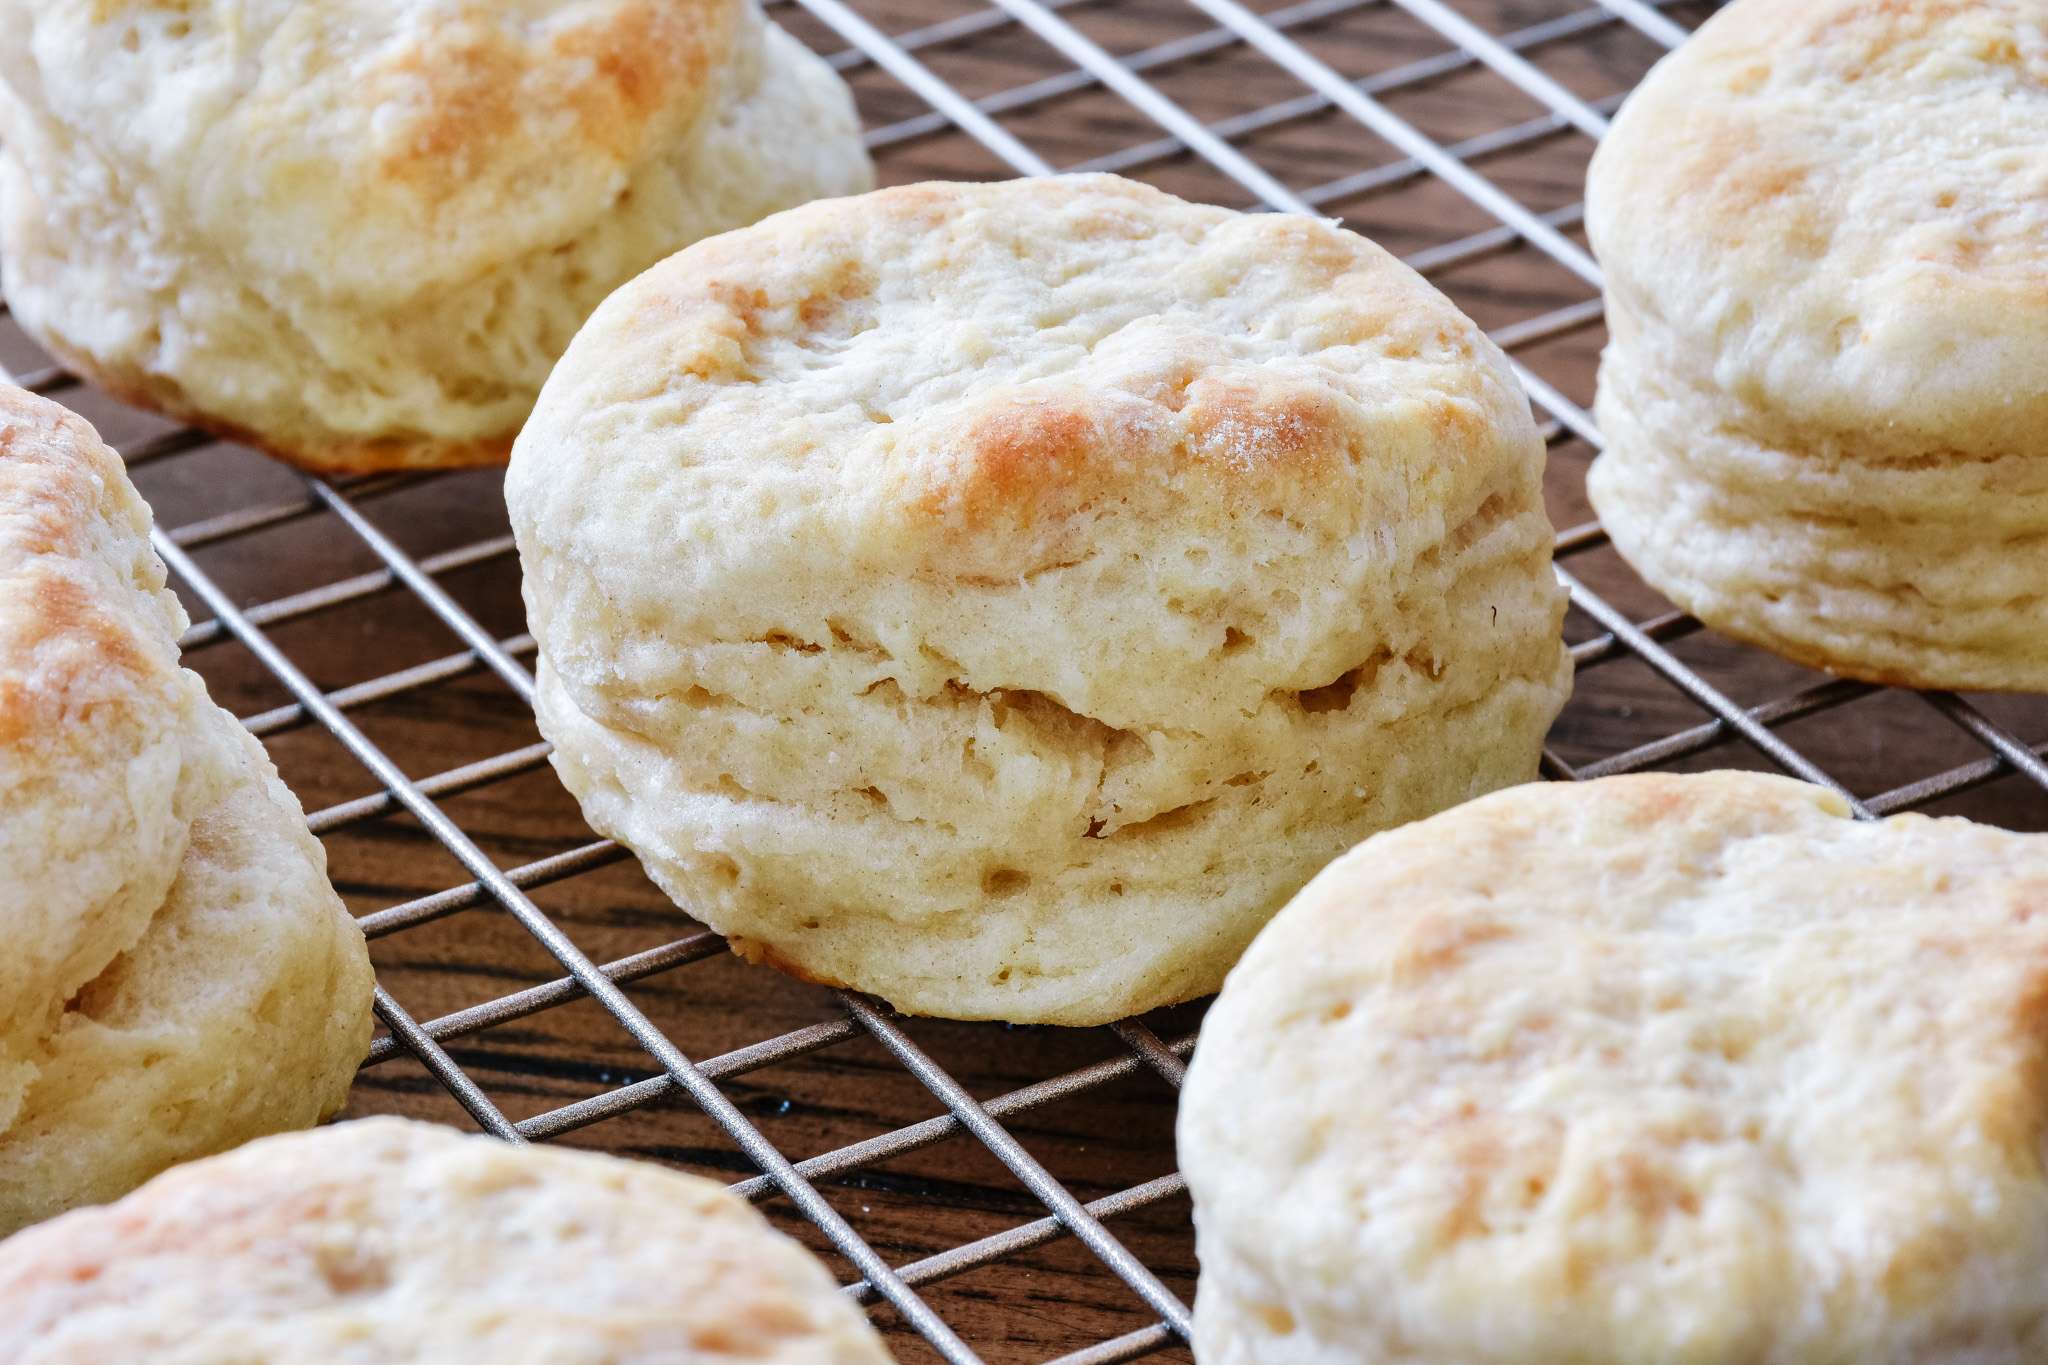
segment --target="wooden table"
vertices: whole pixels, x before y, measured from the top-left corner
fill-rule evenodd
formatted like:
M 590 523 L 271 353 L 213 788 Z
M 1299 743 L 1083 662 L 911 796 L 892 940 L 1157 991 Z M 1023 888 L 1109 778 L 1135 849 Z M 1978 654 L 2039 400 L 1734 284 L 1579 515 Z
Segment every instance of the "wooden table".
M 328 692 L 445 659 L 435 680 L 350 711 L 366 733 L 417 780 L 512 752 L 517 773 L 442 797 L 442 805 L 501 867 L 520 867 L 588 844 L 593 838 L 539 756 L 531 715 L 509 687 L 467 659 L 447 626 L 407 592 L 384 589 L 274 624 L 271 637 Z M 1395 170 L 1317 191 L 1402 159 L 1352 118 L 1304 99 L 1305 86 L 1243 45 L 1210 39 L 1211 21 L 1175 0 L 1073 1 L 1058 11 L 1078 31 L 1119 56 L 1182 40 L 1195 54 L 1136 60 L 1153 88 L 1208 125 L 1238 120 L 1233 145 L 1323 210 L 1407 256 L 1494 229 L 1497 222 L 1437 178 Z M 1472 159 L 1475 169 L 1537 212 L 1576 205 L 1591 141 L 1546 125 L 1543 107 L 1476 64 L 1440 62 L 1453 45 L 1379 0 L 1310 0 L 1306 6 L 1257 5 L 1341 74 L 1377 78 L 1389 108 L 1442 145 L 1520 128 L 1508 147 Z M 136 482 L 238 602 L 257 605 L 380 570 L 378 558 L 288 472 L 242 450 L 213 446 L 140 465 Z M 1024 1361 L 1081 1349 L 1152 1322 L 1133 1293 L 1071 1238 L 926 1286 L 924 1296 L 989 1361 Z M 1045 1217 L 1045 1209 L 976 1141 L 957 1134 L 920 1151 L 822 1181 L 830 1202 L 897 1266 Z M 377 912 L 468 883 L 454 859 L 408 816 L 345 819 L 378 786 L 319 726 L 298 723 L 266 735 L 282 772 L 323 824 L 336 884 L 358 913 Z M 723 1081 L 723 1089 L 786 1155 L 808 1157 L 932 1118 L 942 1106 L 872 1039 L 858 1038 Z M 659 1070 L 601 1007 L 580 999 L 449 1042 L 449 1053 L 514 1121 L 654 1077 Z M 1116 1079 L 1006 1120 L 1032 1155 L 1083 1200 L 1104 1197 L 1172 1173 L 1173 1090 L 1154 1070 L 1128 1064 Z M 438 582 L 501 639 L 524 629 L 496 474 L 473 473 L 364 486 L 357 505 L 415 557 L 480 546 Z M 1535 250 L 1508 244 L 1431 276 L 1486 327 L 1543 334 L 1513 348 L 1519 359 L 1579 405 L 1590 401 L 1602 333 L 1586 282 Z M 423 1021 L 557 979 L 561 968 L 503 912 L 481 904 L 375 940 L 381 983 Z M 693 1058 L 847 1017 L 830 994 L 714 953 L 629 985 L 630 998 Z M 1182 150 L 1126 100 L 1087 81 L 1003 115 L 1003 125 L 1058 168 L 1110 163 L 1187 197 L 1250 208 L 1254 197 L 1222 170 Z M 1779 731 L 1852 789 L 1867 796 L 1984 759 L 1986 748 L 1911 694 L 1844 695 Z M 1561 762 L 1582 766 L 1706 723 L 1707 713 L 1644 662 L 1626 657 L 1586 669 L 1551 742 Z M 981 1100 L 1131 1053 L 1114 1033 L 911 1021 L 907 1033 Z M 1582 99 L 1602 102 L 1629 89 L 1660 51 L 1648 38 L 1573 0 L 1467 0 L 1462 10 L 1497 36 L 1562 19 L 1568 32 L 1524 55 Z M 533 889 L 535 901 L 601 963 L 674 942 L 692 927 L 626 860 Z M 902 126 L 931 108 L 871 62 L 849 67 L 885 182 L 1003 175 L 1005 165 L 962 131 Z M 737 1180 L 753 1169 L 717 1125 L 672 1095 L 558 1139 Z M 972 98 L 1071 75 L 1074 64 L 1016 25 L 969 20 L 979 33 L 916 50 L 930 71 Z M 1704 632 L 1671 637 L 1674 657 L 1744 706 L 1759 705 L 1824 680 Z M 1185 1198 L 1177 1194 L 1113 1218 L 1110 1227 L 1182 1300 L 1192 1299 L 1196 1270 Z M 469 1119 L 417 1060 L 402 1054 L 363 1072 L 350 1113 L 396 1112 L 469 1126 Z M 219 700 L 248 717 L 286 705 L 289 696 L 242 645 L 216 642 L 189 651 Z M 1933 805 L 2019 828 L 2048 829 L 2048 793 L 2015 776 L 1994 775 Z M 1667 611 L 1605 548 L 1572 557 L 1572 570 L 1639 621 Z M 859 13 L 890 35 L 982 12 L 969 0 L 859 0 Z M 1552 444 L 1551 508 L 1561 529 L 1585 522 L 1585 442 L 1565 437 Z M 166 428 L 80 387 L 57 392 L 129 447 Z M 1987 700 L 1984 711 L 2033 744 L 2048 736 L 2043 700 Z M 772 12 L 821 52 L 846 45 L 797 2 Z M 1667 766 L 1769 766 L 1744 744 L 1722 742 Z M 1167 1040 L 1191 1033 L 1202 1010 L 1189 1006 L 1147 1021 Z M 876 1314 L 906 1361 L 932 1357 L 885 1309 Z M 39 363 L 17 335 L 0 336 L 0 363 L 31 370 Z M 825 1244 L 779 1197 L 762 1207 L 815 1246 Z M 1568 627 L 1575 642 L 1600 633 L 1577 611 Z M 1400 77 L 1416 63 L 1450 67 L 1420 81 Z M 1690 26 L 1706 7 L 1680 4 L 1668 12 Z M 266 524 L 236 535 L 222 516 Z

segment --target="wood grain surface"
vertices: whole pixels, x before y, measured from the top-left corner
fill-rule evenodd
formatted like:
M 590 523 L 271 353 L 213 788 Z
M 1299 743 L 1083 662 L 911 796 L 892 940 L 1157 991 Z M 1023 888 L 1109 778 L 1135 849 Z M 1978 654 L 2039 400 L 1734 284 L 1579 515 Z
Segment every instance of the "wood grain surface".
M 363 730 L 416 781 L 510 753 L 516 772 L 440 799 L 500 867 L 524 867 L 595 839 L 541 759 L 530 713 L 419 600 L 372 577 L 351 601 L 274 622 L 271 635 L 324 690 L 346 689 L 425 665 L 420 684 L 351 710 Z M 1496 222 L 1437 179 L 1400 169 L 1400 154 L 1244 46 L 1203 37 L 1210 23 L 1178 0 L 1069 0 L 1059 13 L 1109 52 L 1134 58 L 1151 84 L 1325 211 L 1406 255 L 1494 229 Z M 1368 0 L 1257 4 L 1344 76 L 1377 79 L 1388 107 L 1443 144 L 1519 129 L 1470 164 L 1524 204 L 1544 213 L 1577 205 L 1591 141 L 1555 127 L 1540 105 L 1476 63 L 1441 60 L 1452 46 L 1391 4 Z M 234 447 L 210 446 L 139 465 L 136 483 L 237 601 L 255 606 L 380 571 L 379 560 L 288 471 Z M 368 915 L 469 885 L 457 862 L 411 819 L 378 809 L 376 781 L 324 731 L 290 715 L 286 692 L 241 645 L 213 640 L 188 652 L 222 703 L 261 722 L 280 769 L 322 826 L 336 882 L 353 909 Z M 1051 82 L 1000 120 L 1057 167 L 1111 166 L 1192 198 L 1251 208 L 1252 196 L 1030 34 L 990 15 L 977 33 L 917 50 L 929 70 L 973 98 Z M 1858 794 L 1874 795 L 1969 764 L 1979 781 L 1931 806 L 2018 828 L 2048 829 L 2048 793 L 1985 764 L 1986 748 L 1912 694 L 1835 689 L 1829 706 L 1779 731 Z M 925 1298 L 989 1361 L 1027 1361 L 1082 1349 L 1153 1321 L 1133 1293 L 1070 1237 L 926 1286 Z M 957 1132 L 916 1152 L 823 1179 L 823 1193 L 893 1265 L 907 1264 L 1043 1218 L 1046 1210 L 976 1141 Z M 722 1088 L 787 1156 L 807 1158 L 930 1119 L 944 1107 L 875 1042 L 855 1034 L 806 1055 L 728 1077 Z M 656 1076 L 659 1069 L 602 1008 L 581 999 L 449 1041 L 451 1055 L 512 1119 L 525 1119 Z M 1171 1174 L 1174 1094 L 1158 1073 L 1130 1063 L 1100 1085 L 1010 1115 L 1007 1126 L 1052 1174 L 1083 1199 L 1098 1199 Z M 560 967 L 504 913 L 458 889 L 453 910 L 374 940 L 380 981 L 417 1019 L 429 1020 L 559 979 Z M 496 473 L 376 482 L 358 490 L 361 510 L 415 557 L 479 547 L 438 578 L 462 607 L 503 639 L 524 629 Z M 692 1058 L 710 1058 L 808 1026 L 846 1023 L 832 995 L 710 951 L 626 987 L 632 1000 Z M 1587 101 L 1618 98 L 1659 54 L 1651 40 L 1572 0 L 1463 0 L 1462 11 L 1497 36 L 1566 21 L 1523 55 Z M 1586 669 L 1551 742 L 1563 762 L 1584 766 L 1708 723 L 1707 712 L 1641 661 L 1625 658 Z M 981 1100 L 1132 1054 L 1115 1033 L 908 1021 L 908 1034 Z M 599 962 L 686 940 L 694 927 L 626 860 L 534 887 L 534 900 Z M 872 62 L 846 62 L 886 182 L 1000 176 L 1003 165 Z M 1510 330 L 1592 300 L 1591 287 L 1537 251 L 1510 243 L 1431 276 L 1485 327 Z M 557 1139 L 738 1181 L 753 1169 L 730 1139 L 691 1105 L 667 1094 Z M 1669 641 L 1682 662 L 1748 707 L 1824 682 L 1823 678 L 1697 631 Z M 1185 1197 L 1173 1195 L 1111 1219 L 1110 1228 L 1183 1300 L 1192 1301 L 1196 1270 Z M 468 1126 L 468 1118 L 416 1059 L 402 1053 L 363 1071 L 350 1113 L 396 1112 Z M 1589 403 L 1602 331 L 1592 310 L 1514 352 L 1576 403 Z M 1669 610 L 1603 548 L 1573 557 L 1572 570 L 1639 621 Z M 971 0 L 855 0 L 862 16 L 891 35 L 984 12 Z M 1583 442 L 1553 445 L 1550 506 L 1560 528 L 1585 522 Z M 167 428 L 79 386 L 55 391 L 130 448 Z M 2039 699 L 1984 699 L 1985 710 L 2032 744 L 2048 739 L 2048 707 Z M 1769 766 L 1750 748 L 1723 739 L 1666 767 Z M 845 44 L 796 2 L 772 13 L 821 52 Z M 886 1309 L 876 1313 L 903 1360 L 932 1356 Z M 0 362 L 22 373 L 44 363 L 11 331 L 0 337 Z M 1168 1040 L 1193 1033 L 1199 1005 L 1148 1020 Z M 761 1206 L 816 1247 L 826 1245 L 779 1197 Z M 1577 611 L 1568 626 L 1575 642 L 1599 634 Z M 1668 11 L 1690 26 L 1707 7 L 1677 4 Z

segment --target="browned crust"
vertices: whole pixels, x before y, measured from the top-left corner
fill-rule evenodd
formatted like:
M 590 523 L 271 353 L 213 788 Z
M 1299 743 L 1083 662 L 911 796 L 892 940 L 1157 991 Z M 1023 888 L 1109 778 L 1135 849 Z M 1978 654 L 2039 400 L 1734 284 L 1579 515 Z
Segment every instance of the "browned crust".
M 66 369 L 123 403 L 201 430 L 223 441 L 245 446 L 309 474 L 324 475 L 414 471 L 504 465 L 508 460 L 517 431 L 461 442 L 412 438 L 342 441 L 320 446 L 290 446 L 251 429 L 208 414 L 189 404 L 169 381 L 161 384 L 101 368 L 90 358 L 47 337 L 37 339 Z
M 734 935 L 726 938 L 727 946 L 735 956 L 752 965 L 770 968 L 801 982 L 831 989 L 866 995 L 871 992 L 849 982 L 815 971 L 792 958 L 777 946 L 764 940 Z M 1145 1008 L 1162 1008 L 1213 994 L 1212 984 L 1204 986 L 1184 986 L 1165 998 L 1148 1000 Z M 1033 1021 L 1056 1026 L 1093 1027 L 1102 1020 L 1062 1013 L 1053 1017 Z M 890 1010 L 913 1017 L 962 1018 L 957 1015 L 933 1015 L 884 1000 Z M 1003 1016 L 988 1014 L 980 1017 L 998 1021 Z
M 1880 686 L 1923 691 L 1961 690 L 1965 691 L 2025 694 L 2040 692 L 2040 687 L 2019 682 L 1999 683 L 1975 677 L 1943 676 L 1910 672 L 1833 656 L 1809 645 L 1770 632 L 1747 629 L 1736 623 L 1697 612 L 1689 603 L 1672 599 L 1675 604 L 1723 637 L 1766 651 L 1797 665 L 1844 679 Z M 1640 567 L 1630 563 L 1641 577 L 1660 592 L 1666 591 Z
M 67 722 L 96 706 L 119 702 L 124 695 L 167 677 L 176 668 L 173 643 L 107 600 L 93 568 L 91 527 L 121 513 L 116 504 L 129 489 L 121 462 L 86 422 L 56 404 L 10 385 L 0 384 L 0 745 L 60 739 Z
M 529 127 L 565 115 L 585 145 L 613 159 L 631 160 L 650 131 L 666 118 L 693 116 L 708 96 L 712 64 L 726 60 L 739 7 L 727 0 L 616 0 L 537 40 L 524 40 L 490 24 L 455 22 L 434 26 L 367 77 L 364 94 L 372 101 L 410 114 L 387 155 L 374 167 L 374 175 L 413 186 L 429 199 L 442 199 L 495 162 L 517 161 L 534 153 Z
M 727 937 L 727 945 L 734 955 L 751 964 L 768 967 L 805 983 L 843 990 L 858 990 L 851 983 L 813 971 L 765 940 L 734 935 Z
M 698 243 L 657 270 L 634 294 L 630 333 L 691 337 L 690 349 L 663 357 L 668 368 L 710 378 L 747 377 L 741 355 L 776 326 L 802 331 L 829 322 L 840 306 L 875 287 L 866 245 L 839 242 L 849 202 L 857 202 L 865 236 L 951 234 L 964 210 L 1003 206 L 1004 195 L 1060 206 L 1064 231 L 1079 240 L 1141 240 L 1162 231 L 1196 232 L 1248 221 L 1260 235 L 1261 252 L 1302 273 L 1306 287 L 1341 301 L 1344 334 L 1330 343 L 1371 345 L 1398 359 L 1439 348 L 1482 349 L 1478 330 L 1439 295 L 1366 240 L 1310 219 L 1281 215 L 1252 219 L 1184 203 L 1148 186 L 1101 177 L 1055 178 L 1001 185 L 930 183 L 888 188 L 853 200 L 812 204 L 756 228 Z M 1050 383 L 996 396 L 931 444 L 945 455 L 905 469 L 900 501 L 912 514 L 978 538 L 993 530 L 1041 527 L 1158 477 L 1199 477 L 1232 505 L 1293 506 L 1310 501 L 1354 459 L 1352 421 L 1327 390 L 1300 380 L 1206 374 L 1198 360 L 1167 360 L 1156 374 L 1134 377 L 1128 393 Z M 1477 392 L 1440 396 L 1425 415 L 1450 460 L 1487 447 L 1494 429 Z M 786 275 L 765 264 L 783 243 L 820 241 L 830 265 Z M 1157 404 L 1180 416 L 1182 429 L 1173 441 L 1157 440 L 1145 425 Z
M 1830 656 L 1809 646 L 1765 632 L 1745 630 L 1729 623 L 1701 618 L 1711 629 L 1736 641 L 1770 652 L 1792 663 L 1844 679 L 1881 686 L 1923 691 L 1958 690 L 1986 692 L 2032 693 L 2041 689 L 2021 683 L 1997 683 L 1978 678 L 1917 674 Z
M 1947 42 L 1950 35 L 1973 37 L 1966 56 L 1990 69 L 2015 68 L 2038 88 L 2043 78 L 2037 64 L 2032 72 L 2012 29 L 2027 13 L 2027 6 L 1970 0 L 1756 0 L 1715 17 L 1673 67 L 1645 85 L 1634 101 L 1638 119 L 1611 142 L 1592 178 L 1641 208 L 1645 194 L 1657 200 L 1650 210 L 1668 216 L 1681 236 L 1737 246 L 1769 235 L 1794 251 L 1819 258 L 1833 248 L 1838 229 L 1836 192 L 1809 185 L 1824 167 L 1773 134 L 1772 103 L 1753 100 L 1778 66 L 1819 60 L 1844 84 L 1954 80 L 1954 76 L 1916 76 L 1930 43 Z M 2048 299 L 2048 276 L 2038 252 L 2029 250 L 2024 268 L 1986 268 L 1984 260 L 2005 235 L 2003 215 L 1950 215 L 1952 232 L 1937 247 L 1914 258 L 1955 272 L 1947 285 L 2036 310 Z M 1616 170 L 1622 162 L 1642 163 L 1627 172 Z

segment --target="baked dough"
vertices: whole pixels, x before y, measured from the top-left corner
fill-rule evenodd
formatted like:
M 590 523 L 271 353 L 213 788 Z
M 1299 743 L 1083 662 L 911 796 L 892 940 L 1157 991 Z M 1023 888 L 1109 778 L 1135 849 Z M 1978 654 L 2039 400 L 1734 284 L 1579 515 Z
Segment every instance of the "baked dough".
M 338 1110 L 371 1035 L 371 976 L 364 939 L 326 879 L 324 853 L 256 740 L 178 662 L 176 639 L 187 622 L 147 541 L 149 516 L 119 461 L 84 422 L 53 404 L 0 384 L 0 938 L 0 1232 L 124 1192 L 174 1162 L 224 1149 L 252 1136 L 310 1124 Z
M 1524 785 L 1369 840 L 1322 872 L 1255 942 L 1208 1015 L 1183 1091 L 1178 1150 L 1194 1199 L 1201 1267 L 1194 1346 L 1203 1365 L 2025 1365 L 2048 1358 L 2048 1016 L 2048 837 L 1912 815 L 1862 824 L 1828 791 L 1779 777 L 1727 772 Z
M 2048 13 L 2037 0 L 1736 0 L 1652 72 L 1626 103 L 1593 161 L 1588 187 L 1588 232 L 1605 271 L 1610 342 L 1603 359 L 1596 415 L 1608 445 L 1589 475 L 1590 496 L 1618 550 L 1663 594 L 1714 628 L 1844 676 L 1922 687 L 2048 691 L 2048 200 Z
M 116 394 L 318 470 L 501 463 L 546 374 L 586 315 L 611 289 L 681 246 L 819 195 L 858 192 L 872 182 L 849 92 L 823 61 L 738 0 L 0 0 L 0 277 L 16 320 L 61 360 Z
M 260 1361 L 268 1365 L 548 1365 L 571 1361 L 602 1365 L 886 1365 L 890 1358 L 871 1327 L 816 1260 L 720 1185 L 656 1166 L 576 1151 L 523 1147 L 401 1119 L 369 1119 L 258 1142 L 163 1175 L 114 1206 L 65 1216 L 0 1244 L 0 1356 L 17 1365 L 93 1365 L 108 1361 Z
M 539 655 L 539 714 L 559 771 L 594 826 L 632 847 L 664 890 L 749 956 L 928 1015 L 1089 1024 L 1210 992 L 1259 925 L 1323 863 L 1364 835 L 1535 775 L 1541 738 L 1570 687 L 1534 421 L 1502 355 L 1440 295 L 1372 243 L 1317 220 L 1198 207 L 1112 176 L 1078 176 L 982 185 L 929 184 L 812 205 L 683 251 L 608 299 L 559 365 L 517 447 L 506 485 Z

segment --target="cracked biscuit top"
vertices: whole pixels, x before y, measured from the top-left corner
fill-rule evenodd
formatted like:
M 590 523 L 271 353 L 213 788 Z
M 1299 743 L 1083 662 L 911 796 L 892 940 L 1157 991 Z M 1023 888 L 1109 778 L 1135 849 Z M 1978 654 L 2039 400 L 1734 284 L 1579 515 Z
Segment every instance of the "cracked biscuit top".
M 1458 529 L 1516 510 L 1542 457 L 1526 402 L 1498 350 L 1441 295 L 1371 242 L 1316 220 L 1194 206 L 1112 176 L 1083 176 L 989 185 L 926 184 L 804 207 L 682 252 L 615 294 L 590 321 L 553 376 L 520 445 L 508 491 L 522 533 L 536 633 L 572 691 L 603 691 L 626 675 L 655 692 L 692 679 L 661 664 L 665 644 L 782 638 L 829 645 L 836 630 L 887 649 L 906 693 L 1031 687 L 1108 726 L 1195 727 L 1256 708 L 1269 692 L 1326 686 L 1390 642 L 1381 637 L 1413 562 Z

